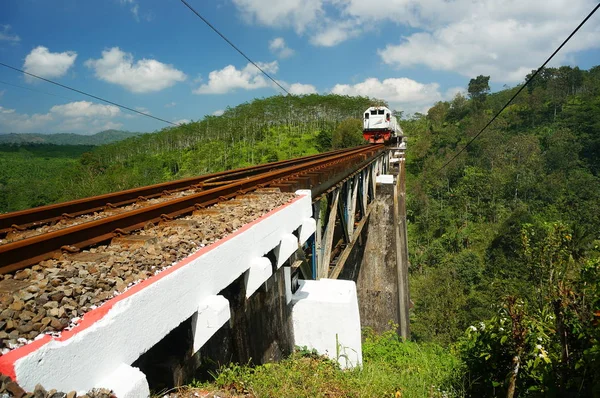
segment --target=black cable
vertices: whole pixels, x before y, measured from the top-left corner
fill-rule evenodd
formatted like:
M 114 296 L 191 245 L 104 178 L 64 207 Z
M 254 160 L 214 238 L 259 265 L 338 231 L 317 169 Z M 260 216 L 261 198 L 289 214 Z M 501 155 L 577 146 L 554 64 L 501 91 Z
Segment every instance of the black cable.
M 34 89 L 29 87 L 21 86 L 16 84 L 10 83 L 0 80 L 0 84 L 4 84 L 10 86 L 19 88 L 39 93 L 64 99 L 72 101 L 76 100 L 74 98 L 70 98 L 40 90 Z
M 463 148 L 441 167 L 435 172 L 437 174 L 453 161 L 479 137 L 486 129 L 511 103 L 519 94 L 535 77 L 575 34 L 600 7 L 600 2 L 595 7 L 579 25 L 575 29 L 550 56 L 541 67 L 538 68 L 533 74 L 520 88 L 500 110 Z
M 287 94 L 291 95 L 289 91 L 287 90 L 258 65 L 253 61 L 243 52 L 228 39 L 218 30 L 206 19 L 201 15 L 189 4 L 185 0 L 181 0 L 183 3 L 205 23 L 231 46 L 252 64 L 268 78 L 272 81 Z
M 144 113 L 128 107 L 96 96 L 62 84 L 53 81 L 36 75 L 22 70 L 18 68 L 0 62 L 0 65 L 5 67 L 22 73 L 50 83 L 61 87 L 84 95 L 116 106 L 144 116 L 148 117 L 176 126 L 180 126 L 180 124 L 174 123 L 167 120 Z

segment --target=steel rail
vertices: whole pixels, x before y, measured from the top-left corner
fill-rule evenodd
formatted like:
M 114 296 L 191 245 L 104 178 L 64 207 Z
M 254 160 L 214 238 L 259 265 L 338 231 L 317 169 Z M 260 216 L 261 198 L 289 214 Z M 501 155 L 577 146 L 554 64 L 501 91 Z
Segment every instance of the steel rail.
M 243 193 L 251 191 L 286 178 L 297 178 L 303 174 L 329 174 L 333 169 L 337 175 L 342 170 L 353 171 L 353 167 L 361 167 L 382 153 L 383 145 L 373 145 L 333 154 L 317 159 L 310 159 L 301 163 L 270 171 L 225 185 L 210 189 L 191 195 L 173 199 L 153 205 L 69 227 L 48 233 L 27 238 L 0 246 L 0 274 L 12 272 L 35 264 L 49 258 L 62 249 L 77 250 L 107 241 L 122 234 L 127 234 L 148 224 L 178 217 L 192 212 L 199 206 L 208 206 Z
M 194 188 L 201 188 L 205 182 L 208 186 L 221 185 L 228 182 L 231 177 L 238 179 L 249 177 L 266 171 L 301 163 L 311 159 L 318 159 L 334 154 L 348 152 L 346 149 L 275 162 L 209 174 L 137 188 L 80 199 L 8 213 L 0 214 L 0 237 L 12 231 L 29 229 L 54 222 L 66 218 L 72 218 L 105 210 L 106 208 L 121 207 L 134 203 L 142 198 L 151 199 L 162 196 L 166 193 L 173 193 Z

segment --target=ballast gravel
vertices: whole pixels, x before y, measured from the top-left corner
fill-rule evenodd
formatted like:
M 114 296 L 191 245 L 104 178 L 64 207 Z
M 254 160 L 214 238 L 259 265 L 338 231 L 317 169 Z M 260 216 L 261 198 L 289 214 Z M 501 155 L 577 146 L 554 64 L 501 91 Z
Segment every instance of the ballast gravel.
M 0 397 L 5 398 L 116 398 L 112 391 L 108 389 L 96 388 L 89 391 L 86 394 L 78 396 L 76 391 L 71 391 L 67 393 L 58 391 L 53 389 L 48 391 L 42 386 L 40 384 L 36 385 L 33 392 L 27 392 L 8 376 L 0 374 Z
M 12 273 L 0 276 L 0 356 L 47 334 L 58 336 L 62 330 L 74 327 L 84 314 L 136 284 L 158 273 L 200 249 L 230 234 L 244 225 L 257 219 L 272 210 L 292 200 L 296 195 L 289 193 L 269 192 L 258 195 L 254 194 L 238 197 L 235 202 L 223 202 L 193 215 L 154 225 L 147 225 L 145 229 L 126 237 L 113 239 L 110 245 L 98 246 L 77 254 L 62 254 L 60 258 L 43 261 L 37 265 Z

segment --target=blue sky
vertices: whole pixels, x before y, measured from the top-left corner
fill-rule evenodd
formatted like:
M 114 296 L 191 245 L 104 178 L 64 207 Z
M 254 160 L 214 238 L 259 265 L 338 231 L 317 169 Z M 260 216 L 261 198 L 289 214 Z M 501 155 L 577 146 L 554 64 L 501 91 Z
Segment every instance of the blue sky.
M 490 75 L 493 90 L 519 83 L 528 71 L 537 67 L 594 6 L 595 0 L 452 0 L 189 0 L 190 4 L 289 90 L 298 94 L 316 92 L 371 96 L 385 99 L 395 108 L 408 113 L 425 110 L 436 101 L 450 99 L 478 74 Z M 5 0 L 0 3 L 0 61 L 59 82 L 174 122 L 198 119 L 254 98 L 270 96 L 279 93 L 255 69 L 179 1 L 151 0 L 54 1 L 40 0 Z M 135 131 L 151 131 L 166 127 L 164 123 L 140 116 L 0 67 L 0 133 L 19 132 L 71 132 L 91 134 L 109 127 Z M 553 65 L 571 64 L 586 68 L 600 63 L 600 14 L 595 16 L 557 57 Z

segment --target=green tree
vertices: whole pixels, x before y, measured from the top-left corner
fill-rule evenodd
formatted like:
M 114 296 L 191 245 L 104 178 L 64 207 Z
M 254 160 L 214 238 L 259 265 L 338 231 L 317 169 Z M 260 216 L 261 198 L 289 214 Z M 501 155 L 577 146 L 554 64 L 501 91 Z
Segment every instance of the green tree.
M 479 75 L 475 78 L 470 80 L 468 87 L 468 91 L 469 97 L 473 100 L 475 105 L 479 106 L 485 102 L 486 98 L 490 91 L 489 82 L 490 76 Z
M 350 118 L 341 122 L 333 132 L 332 141 L 332 148 L 337 149 L 354 147 L 363 144 L 364 140 L 362 134 L 363 123 L 360 119 Z

